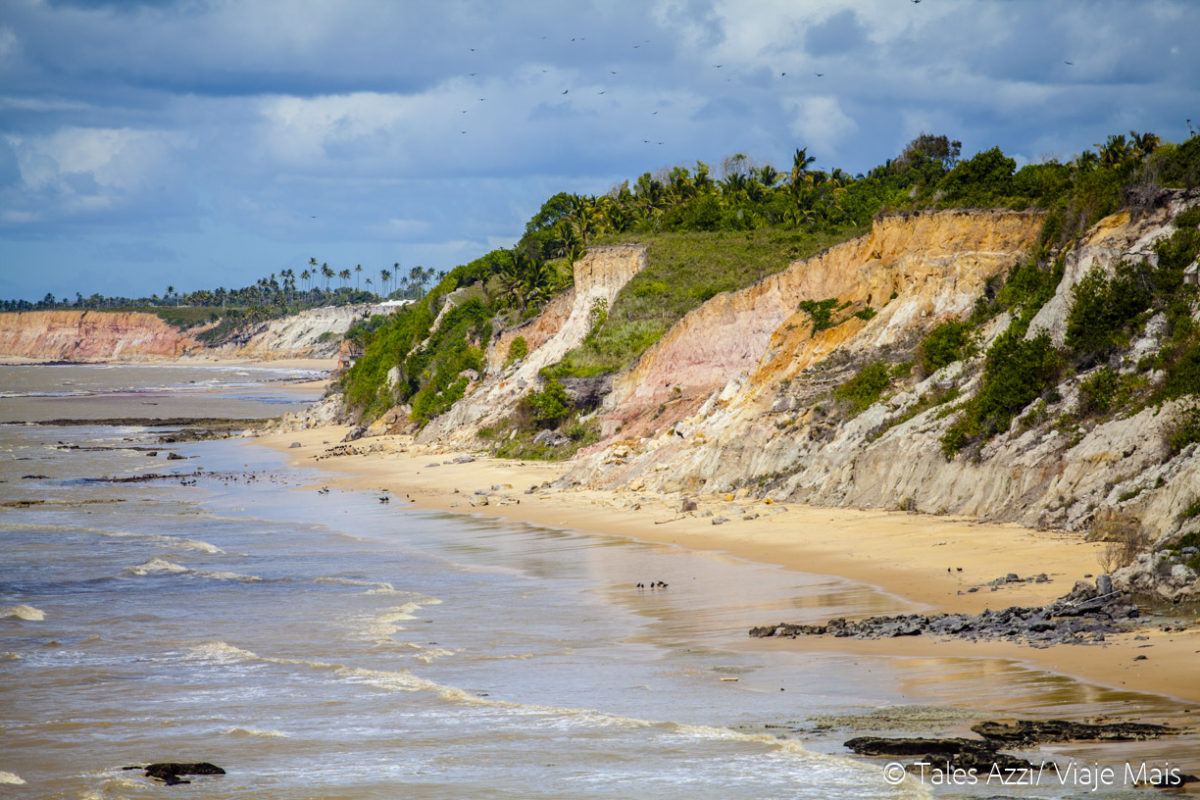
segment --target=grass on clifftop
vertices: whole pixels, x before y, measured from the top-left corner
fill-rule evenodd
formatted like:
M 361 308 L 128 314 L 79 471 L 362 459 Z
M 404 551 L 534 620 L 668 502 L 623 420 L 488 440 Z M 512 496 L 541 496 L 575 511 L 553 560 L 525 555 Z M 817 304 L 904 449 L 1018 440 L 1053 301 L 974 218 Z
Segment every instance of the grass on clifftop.
M 625 369 L 670 329 L 680 318 L 717 294 L 744 288 L 769 275 L 783 271 L 791 261 L 808 258 L 832 246 L 866 233 L 868 227 L 846 226 L 835 230 L 818 232 L 780 229 L 759 229 L 747 231 L 675 232 L 614 237 L 603 244 L 638 243 L 647 245 L 647 266 L 621 289 L 604 321 L 589 334 L 585 341 L 547 372 L 558 377 L 586 377 Z

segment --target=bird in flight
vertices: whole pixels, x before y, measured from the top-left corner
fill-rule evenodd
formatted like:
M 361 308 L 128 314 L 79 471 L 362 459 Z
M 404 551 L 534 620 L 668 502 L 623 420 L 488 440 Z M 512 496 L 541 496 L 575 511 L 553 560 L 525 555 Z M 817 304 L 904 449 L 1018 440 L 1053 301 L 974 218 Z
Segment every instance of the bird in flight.
M 563 90 L 562 95 L 568 94 L 569 90 Z
M 823 73 L 817 72 L 819 73 L 815 73 L 816 77 L 819 77 L 817 78 L 823 77 L 824 73 Z
M 1064 64 L 1073 66 L 1074 64 L 1073 62 L 1068 60 L 1064 60 Z

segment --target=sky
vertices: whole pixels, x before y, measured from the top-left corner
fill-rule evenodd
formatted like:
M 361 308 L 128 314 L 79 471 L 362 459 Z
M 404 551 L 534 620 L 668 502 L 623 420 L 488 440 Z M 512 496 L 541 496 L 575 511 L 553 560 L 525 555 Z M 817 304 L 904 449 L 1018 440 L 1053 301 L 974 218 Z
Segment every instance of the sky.
M 557 191 L 598 195 L 645 172 L 703 161 L 715 168 L 734 153 L 787 170 L 797 146 L 818 158 L 812 168 L 860 173 L 887 161 L 923 131 L 962 140 L 964 156 L 998 145 L 1020 163 L 1069 158 L 1117 133 L 1151 131 L 1174 143 L 1200 128 L 1200 2 L 1189 0 L 516 0 L 501 2 L 440 0 L 0 0 L 0 298 L 74 297 L 75 293 L 135 296 L 243 285 L 290 267 L 299 273 L 311 259 L 375 276 L 396 264 L 446 270 L 517 241 L 530 217 Z

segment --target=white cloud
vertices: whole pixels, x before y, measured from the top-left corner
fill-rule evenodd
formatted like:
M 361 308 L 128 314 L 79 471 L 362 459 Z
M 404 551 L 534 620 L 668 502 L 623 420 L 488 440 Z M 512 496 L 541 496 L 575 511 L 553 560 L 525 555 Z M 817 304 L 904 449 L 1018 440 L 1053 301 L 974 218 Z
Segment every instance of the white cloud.
M 809 149 L 810 153 L 825 156 L 838 151 L 844 138 L 854 133 L 858 127 L 855 122 L 842 111 L 838 99 L 832 96 L 818 96 L 801 99 L 793 103 L 793 118 L 790 128 Z

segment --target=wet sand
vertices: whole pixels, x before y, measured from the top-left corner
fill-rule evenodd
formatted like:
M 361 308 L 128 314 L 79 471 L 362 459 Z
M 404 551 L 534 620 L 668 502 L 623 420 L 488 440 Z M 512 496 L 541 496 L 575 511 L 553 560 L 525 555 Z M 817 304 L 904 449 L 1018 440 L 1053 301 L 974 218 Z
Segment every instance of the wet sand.
M 933 611 L 977 613 L 987 608 L 1043 604 L 1069 591 L 1077 579 L 1101 572 L 1097 559 L 1101 547 L 1072 534 L 1033 531 L 1022 526 L 978 523 L 967 519 L 887 512 L 772 504 L 743 497 L 692 496 L 699 508 L 689 515 L 678 513 L 682 496 L 651 493 L 537 489 L 530 495 L 524 491 L 560 477 L 567 469 L 564 464 L 476 458 L 468 463 L 453 463 L 456 454 L 436 452 L 405 437 L 379 437 L 350 443 L 360 454 L 320 457 L 348 432 L 343 426 L 261 436 L 256 442 L 286 450 L 292 462 L 342 474 L 328 483 L 339 488 L 386 490 L 423 508 L 480 514 L 726 554 L 753 561 L 870 584 Z M 1042 649 L 1006 642 L 938 641 L 926 636 L 868 641 L 812 637 L 790 640 L 749 640 L 746 646 L 918 657 L 1006 659 L 1113 688 L 1200 702 L 1200 684 L 1195 667 L 1200 649 L 1200 628 L 1162 632 L 1166 620 L 1149 624 L 1135 634 L 1112 635 L 1103 645 L 1063 645 Z M 1013 583 L 991 592 L 989 582 L 1012 572 L 1024 578 L 1046 572 L 1051 581 Z M 470 504 L 473 493 L 499 485 L 486 506 Z M 703 513 L 708 510 L 731 521 L 717 527 Z M 791 621 L 786 619 L 762 619 L 761 625 Z

